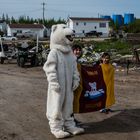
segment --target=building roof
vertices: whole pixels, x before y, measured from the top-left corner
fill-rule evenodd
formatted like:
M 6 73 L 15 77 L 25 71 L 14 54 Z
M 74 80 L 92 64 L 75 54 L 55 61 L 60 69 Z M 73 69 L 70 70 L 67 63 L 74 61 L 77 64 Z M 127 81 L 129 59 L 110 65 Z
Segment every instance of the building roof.
M 45 27 L 41 24 L 10 24 L 10 26 L 9 24 L 10 28 L 36 28 L 43 29 Z
M 109 19 L 101 18 L 94 18 L 80 17 L 69 17 L 69 19 L 74 20 L 84 21 L 82 20 L 86 21 L 111 21 Z

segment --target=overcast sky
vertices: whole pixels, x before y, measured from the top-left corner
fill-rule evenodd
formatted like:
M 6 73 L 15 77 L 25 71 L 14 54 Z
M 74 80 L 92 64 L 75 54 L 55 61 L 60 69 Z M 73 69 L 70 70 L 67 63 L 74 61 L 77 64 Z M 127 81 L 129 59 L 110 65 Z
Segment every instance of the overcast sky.
M 134 13 L 134 14 L 136 18 L 140 18 L 140 0 L 0 0 L 0 18 L 4 12 L 5 16 L 7 13 L 9 17 L 14 16 L 12 17 L 17 18 L 20 16 L 28 16 L 34 18 L 42 18 L 43 16 L 43 6 L 42 4 L 44 1 L 45 5 L 45 18 L 49 19 L 52 18 L 58 19 L 60 17 L 63 19 L 67 19 L 68 16 L 81 17 L 97 17 L 100 15 L 108 15 L 112 16 L 114 14 L 119 14 L 124 15 L 124 13 Z

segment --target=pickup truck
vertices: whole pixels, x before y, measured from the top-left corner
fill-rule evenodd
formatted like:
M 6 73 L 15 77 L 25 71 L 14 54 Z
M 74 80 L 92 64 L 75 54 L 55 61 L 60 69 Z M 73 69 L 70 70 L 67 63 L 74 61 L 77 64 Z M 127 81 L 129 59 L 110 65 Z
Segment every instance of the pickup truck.
M 89 37 L 94 36 L 98 37 L 102 35 L 102 32 L 92 31 L 85 33 L 85 37 Z

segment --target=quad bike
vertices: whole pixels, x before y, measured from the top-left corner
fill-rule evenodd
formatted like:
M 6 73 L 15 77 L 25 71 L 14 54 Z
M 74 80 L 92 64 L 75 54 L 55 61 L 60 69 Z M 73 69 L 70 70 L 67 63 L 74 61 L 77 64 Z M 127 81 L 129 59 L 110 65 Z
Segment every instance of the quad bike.
M 17 61 L 18 66 L 23 67 L 24 67 L 26 63 L 30 63 L 31 66 L 37 66 L 41 64 L 42 66 L 42 57 L 40 49 L 39 51 L 36 51 L 36 46 L 32 48 L 28 47 L 25 47 L 25 48 L 21 46 L 19 48 L 18 46 Z
M 12 47 L 13 46 L 9 47 L 8 44 L 2 44 L 2 41 L 0 40 L 1 41 L 0 48 L 0 63 L 3 64 L 4 64 L 4 61 L 7 60 L 11 60 L 16 58 L 17 56 L 17 52 L 16 48 Z

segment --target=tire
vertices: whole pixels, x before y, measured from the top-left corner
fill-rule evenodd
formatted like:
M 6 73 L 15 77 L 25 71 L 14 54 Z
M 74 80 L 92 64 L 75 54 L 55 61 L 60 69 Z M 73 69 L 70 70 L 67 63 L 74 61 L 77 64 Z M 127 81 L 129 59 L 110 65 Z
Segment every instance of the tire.
M 17 57 L 17 65 L 20 66 L 20 59 L 21 58 Z
M 99 34 L 96 34 L 97 39 L 99 36 Z
M 36 61 L 35 64 L 35 66 L 39 66 L 39 58 L 37 56 L 35 60 Z
M 3 64 L 4 64 L 4 58 L 2 56 L 0 59 L 0 63 Z
M 20 66 L 23 67 L 24 67 L 25 63 L 25 59 L 22 57 L 20 57 L 19 62 Z
M 39 64 L 39 62 L 38 57 L 33 57 L 31 60 L 31 66 L 38 66 Z
M 31 59 L 31 66 L 35 66 L 35 60 Z

